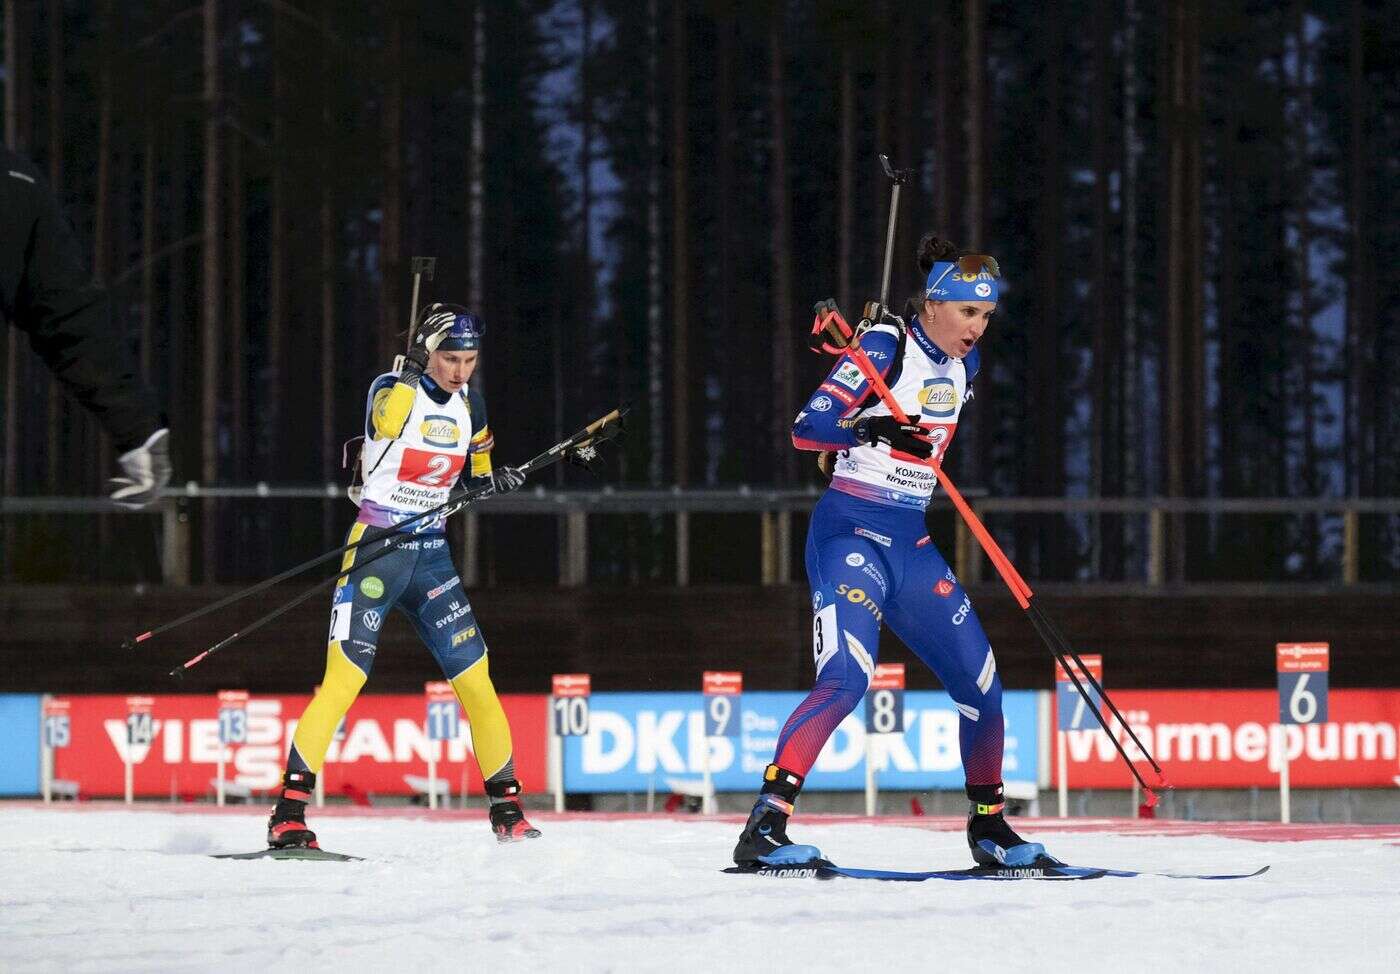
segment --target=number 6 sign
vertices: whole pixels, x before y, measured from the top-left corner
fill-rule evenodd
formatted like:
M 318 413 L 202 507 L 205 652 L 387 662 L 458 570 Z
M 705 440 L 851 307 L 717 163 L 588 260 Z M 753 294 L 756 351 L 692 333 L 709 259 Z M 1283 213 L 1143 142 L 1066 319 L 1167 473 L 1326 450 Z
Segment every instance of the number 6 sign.
M 1327 723 L 1328 719 L 1328 699 L 1329 643 L 1278 643 L 1276 649 L 1281 724 Z

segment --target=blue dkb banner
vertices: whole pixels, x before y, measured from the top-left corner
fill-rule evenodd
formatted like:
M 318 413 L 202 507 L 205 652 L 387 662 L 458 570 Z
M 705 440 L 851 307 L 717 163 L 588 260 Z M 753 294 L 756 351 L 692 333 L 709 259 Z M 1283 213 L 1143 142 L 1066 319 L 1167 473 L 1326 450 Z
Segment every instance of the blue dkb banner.
M 594 693 L 591 698 L 591 721 L 588 735 L 565 740 L 565 788 L 571 792 L 618 792 L 669 791 L 668 778 L 693 782 L 704 772 L 705 724 L 704 699 L 700 693 Z M 958 744 L 958 714 L 947 694 L 940 691 L 906 691 L 904 733 L 873 737 L 880 788 L 899 790 L 962 789 L 963 779 Z M 771 758 L 783 723 L 805 694 L 794 692 L 745 692 L 740 699 L 739 737 L 709 738 L 710 768 L 718 791 L 756 790 L 761 772 Z M 806 790 L 863 790 L 866 734 L 863 708 L 858 707 L 836 730 L 807 779 Z M 1035 691 L 1006 691 L 1003 696 L 1006 730 L 1004 778 L 1008 781 L 1037 781 L 1039 747 Z

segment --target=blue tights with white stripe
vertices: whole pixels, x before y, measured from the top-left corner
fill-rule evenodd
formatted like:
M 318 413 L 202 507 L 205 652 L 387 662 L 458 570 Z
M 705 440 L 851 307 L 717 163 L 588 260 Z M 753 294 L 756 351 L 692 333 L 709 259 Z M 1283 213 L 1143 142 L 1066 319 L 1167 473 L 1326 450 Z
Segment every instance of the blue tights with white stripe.
M 916 655 L 934 671 L 960 712 L 960 751 L 968 786 L 1001 783 L 1004 729 L 1001 700 L 1002 690 L 990 644 L 964 590 L 938 550 L 927 538 L 922 510 L 875 503 L 834 490 L 827 490 L 814 509 L 807 542 L 806 563 L 814 604 L 813 649 L 817 670 L 815 687 L 789 718 L 780 735 L 773 764 L 805 777 L 831 733 L 862 699 L 877 660 L 880 626 L 884 620 Z

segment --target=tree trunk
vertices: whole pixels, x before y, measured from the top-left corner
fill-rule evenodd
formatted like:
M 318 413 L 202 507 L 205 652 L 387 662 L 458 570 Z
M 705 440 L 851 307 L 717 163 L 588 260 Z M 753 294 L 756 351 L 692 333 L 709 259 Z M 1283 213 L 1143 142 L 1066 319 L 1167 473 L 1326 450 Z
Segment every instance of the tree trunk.
M 965 121 L 965 162 L 966 182 L 964 194 L 965 247 L 976 251 L 984 246 L 986 228 L 985 205 L 985 132 L 986 128 L 984 11 L 982 0 L 967 0 L 965 17 L 966 41 L 964 52 L 966 64 Z
M 662 324 L 664 295 L 662 281 L 659 101 L 661 97 L 658 58 L 658 0 L 649 0 L 647 20 L 648 28 L 647 62 L 648 94 L 646 116 L 648 160 L 647 179 L 647 238 L 648 242 L 647 305 L 647 349 L 650 450 L 648 468 L 648 484 L 655 486 L 661 484 L 665 443 L 664 428 L 664 369 Z
M 1064 43 L 1062 19 L 1057 12 L 1048 14 L 1043 23 L 1043 71 L 1041 76 L 1040 123 L 1041 160 L 1039 205 L 1036 217 L 1037 238 L 1035 278 L 1039 301 L 1031 333 L 1030 363 L 1032 367 L 1030 405 L 1034 441 L 1025 453 L 1034 465 L 1025 482 L 1040 496 L 1059 496 L 1063 473 L 1064 410 L 1065 392 L 1060 367 L 1060 243 L 1063 224 L 1061 194 L 1062 170 L 1060 108 Z M 1040 574 L 1047 575 L 1062 564 L 1062 521 L 1057 517 L 1040 519 L 1037 532 Z
M 734 213 L 736 186 L 734 171 L 734 39 L 736 24 L 733 4 L 724 4 L 716 18 L 716 87 L 717 119 L 716 138 L 717 240 L 715 245 L 719 290 L 716 302 L 719 328 L 726 331 L 735 318 L 736 301 Z M 714 370 L 720 390 L 723 422 L 721 450 L 737 457 L 740 464 L 745 464 L 751 454 L 748 444 L 735 443 L 733 437 L 723 435 L 727 431 L 742 428 L 750 414 L 750 387 L 743 380 L 740 368 L 711 343 L 707 344 L 717 366 Z M 716 457 L 707 470 L 707 483 L 717 482 L 720 458 Z M 751 347 L 752 335 L 736 335 L 746 353 Z
M 986 236 L 986 138 L 987 134 L 985 13 L 983 0 L 966 0 L 964 18 L 966 31 L 964 49 L 965 91 L 961 106 L 965 107 L 964 150 L 965 189 L 960 195 L 963 207 L 964 247 L 975 253 L 984 249 Z M 991 377 L 996 343 L 984 343 L 980 349 L 981 361 L 980 376 L 972 383 L 977 405 L 966 412 L 966 442 L 971 448 L 957 451 L 960 457 L 959 470 L 969 483 L 987 483 L 992 469 L 997 425 L 995 387 Z M 944 137 L 952 138 L 952 126 L 945 123 Z M 942 87 L 945 93 L 950 86 L 946 82 Z
M 381 133 L 382 179 L 380 238 L 379 360 L 384 368 L 403 348 L 398 336 L 401 325 L 400 280 L 402 276 L 403 178 L 403 74 L 404 70 L 403 13 L 398 2 L 394 0 L 387 7 L 388 24 L 384 58 L 383 101 L 381 108 Z
M 263 416 L 263 460 L 268 476 L 283 477 L 280 449 L 282 440 L 283 364 L 286 356 L 285 327 L 287 313 L 286 262 L 286 115 L 288 108 L 284 47 L 288 32 L 285 13 L 279 4 L 272 6 L 272 32 L 269 52 L 272 90 L 271 135 L 268 210 L 268 293 L 267 297 L 265 397 Z M 320 181 L 323 198 L 328 173 L 323 170 Z M 323 59 L 330 39 L 322 37 L 321 43 Z M 323 132 L 323 144 L 329 133 Z
M 203 93 L 204 109 L 203 210 L 203 267 L 200 299 L 202 356 L 201 383 L 201 479 L 206 486 L 214 486 L 219 480 L 219 433 L 220 377 L 224 364 L 223 360 L 221 311 L 223 302 L 222 279 L 219 129 L 220 125 L 219 28 L 217 0 L 203 0 Z M 203 502 L 203 535 L 200 546 L 203 553 L 203 581 L 207 584 L 215 581 L 219 546 L 218 541 L 217 506 L 211 499 Z
M 485 100 L 484 66 L 487 53 L 485 38 L 485 0 L 476 0 L 473 15 L 471 89 L 471 110 L 467 177 L 468 187 L 468 206 L 467 235 L 468 257 L 467 292 L 468 307 L 476 313 L 481 314 L 484 294 L 483 259 L 484 255 L 484 122 Z M 484 388 L 484 363 L 479 365 L 472 378 L 472 386 L 479 391 Z
M 592 167 L 594 152 L 594 112 L 591 62 L 593 55 L 593 0 L 580 0 L 581 38 L 579 69 L 579 111 L 580 139 L 578 164 L 580 180 L 580 218 L 578 299 L 575 313 L 578 325 L 572 346 L 579 362 L 584 366 L 588 388 L 594 388 L 593 353 L 598 344 L 595 319 L 595 270 L 592 251 L 593 213 L 593 192 Z M 556 412 L 556 427 L 561 439 L 564 433 L 563 397 Z M 565 472 L 562 465 L 556 465 L 556 485 L 563 486 Z
M 1113 87 L 1110 59 L 1112 36 L 1112 5 L 1109 0 L 1096 0 L 1094 23 L 1093 82 L 1091 104 L 1092 152 L 1095 177 L 1092 198 L 1094 229 L 1092 246 L 1093 318 L 1091 473 L 1090 493 L 1094 496 L 1116 496 L 1121 490 L 1114 474 L 1116 462 L 1113 452 L 1115 421 L 1111 378 L 1119 369 L 1117 338 L 1119 333 L 1113 313 L 1114 291 L 1109 256 L 1111 228 L 1109 183 L 1112 167 L 1108 138 L 1110 119 L 1109 94 Z M 1117 517 L 1097 518 L 1093 539 L 1094 576 L 1101 579 L 1109 566 L 1116 568 L 1117 549 L 1112 530 L 1119 523 Z
M 1346 319 L 1351 359 L 1347 371 L 1353 382 L 1348 399 L 1350 439 L 1349 462 L 1351 469 L 1350 494 L 1373 497 L 1376 492 L 1376 400 L 1375 327 L 1372 312 L 1371 236 L 1369 218 L 1367 121 L 1372 97 L 1364 66 L 1364 12 L 1362 3 L 1351 4 L 1348 32 L 1348 67 L 1350 112 L 1348 166 L 1349 272 L 1347 282 Z
M 1200 253 L 1199 22 L 1199 5 L 1193 0 L 1179 0 L 1168 8 L 1166 30 L 1167 72 L 1166 79 L 1167 158 L 1166 231 L 1166 379 L 1162 391 L 1166 401 L 1165 443 L 1166 491 L 1169 498 L 1197 495 L 1203 461 L 1203 351 L 1204 347 Z M 1186 580 L 1188 533 L 1185 515 L 1169 517 L 1168 569 L 1171 580 Z
M 140 367 L 143 381 L 152 388 L 156 387 L 154 351 L 155 345 L 156 283 L 155 253 L 158 248 L 157 204 L 156 119 L 151 91 L 148 86 L 144 96 L 142 171 L 142 242 L 141 287 L 142 301 Z
M 774 481 L 781 484 L 793 482 L 796 472 L 796 454 L 791 443 L 791 422 L 796 409 L 793 343 L 794 322 L 792 292 L 791 206 L 788 173 L 787 140 L 787 92 L 785 88 L 785 3 L 775 3 L 769 27 L 771 131 L 772 149 L 769 180 L 772 188 L 772 223 L 771 230 L 773 298 L 771 324 L 773 332 L 773 394 L 772 431 L 775 454 Z
M 1320 481 L 1317 452 L 1316 384 L 1317 380 L 1315 356 L 1317 352 L 1313 329 L 1312 260 L 1313 230 L 1310 209 L 1313 196 L 1310 136 L 1311 116 L 1310 71 L 1312 60 L 1307 34 L 1307 15 L 1301 0 L 1295 0 L 1293 12 L 1295 40 L 1294 61 L 1294 120 L 1290 128 L 1294 135 L 1294 162 L 1298 176 L 1295 190 L 1296 270 L 1298 285 L 1298 313 L 1297 352 L 1301 368 L 1302 396 L 1298 405 L 1302 413 L 1302 470 L 1294 483 L 1301 485 L 1304 496 L 1318 497 Z M 1300 532 L 1305 568 L 1311 578 L 1317 567 L 1320 542 L 1317 517 L 1303 514 Z
M 187 376 L 195 370 L 193 351 L 192 322 L 186 319 L 188 282 L 187 277 L 189 253 L 182 246 L 171 251 L 166 311 L 167 359 L 167 400 L 171 405 L 188 402 L 189 391 Z M 171 224 L 170 235 L 172 241 L 185 240 L 190 223 L 189 200 L 185 190 L 191 159 L 191 137 L 186 125 L 174 118 L 168 128 L 171 145 L 170 177 L 166 183 Z M 177 473 L 183 471 L 186 479 L 195 479 L 195 447 L 198 441 L 194 435 L 184 435 L 177 421 L 172 433 L 172 463 Z
M 838 285 L 837 294 L 838 304 L 844 314 L 853 315 L 855 310 L 852 304 L 852 265 L 855 243 L 856 96 L 854 71 L 850 46 L 842 45 L 840 63 L 840 166 L 838 172 L 838 241 L 837 264 Z
M 109 274 L 111 209 L 111 174 L 113 107 L 112 49 L 115 35 L 119 29 L 114 17 L 112 0 L 103 0 L 101 11 L 102 35 L 98 84 L 98 120 L 96 182 L 94 196 L 93 246 L 92 274 L 95 281 L 105 287 Z M 110 438 L 92 415 L 84 413 L 82 421 L 87 458 L 97 460 L 84 465 L 89 479 L 89 490 L 99 494 L 113 460 Z M 103 514 L 98 520 L 98 550 L 111 550 L 111 518 Z M 117 315 L 116 302 L 112 300 L 112 314 Z M 50 452 L 56 452 L 50 443 Z
M 953 203 L 957 161 L 955 140 L 953 136 L 959 114 L 953 110 L 952 90 L 958 70 L 958 48 L 935 40 L 929 46 L 928 55 L 931 59 L 933 116 L 930 130 L 933 146 L 933 171 L 931 209 L 934 232 L 946 238 L 954 233 Z M 933 5 L 933 23 L 937 25 L 946 21 L 953 12 L 948 0 L 938 0 Z
M 18 467 L 20 360 L 19 331 L 15 328 L 6 328 L 6 338 L 3 481 L 0 486 L 6 496 L 16 496 L 19 491 Z M 3 5 L 5 58 L 6 68 L 4 106 L 5 110 L 4 135 L 6 146 L 12 150 L 19 150 L 18 135 L 19 131 L 18 116 L 19 106 L 18 87 L 21 77 L 18 70 L 18 4 L 12 1 Z M 8 541 L 11 537 L 7 524 L 0 524 L 0 529 L 6 529 L 3 537 Z M 12 561 L 7 558 L 1 567 L 7 570 Z
M 1123 490 L 1128 495 L 1146 494 L 1147 490 L 1141 476 L 1143 468 L 1141 425 L 1142 404 L 1139 400 L 1138 383 L 1140 353 L 1137 335 L 1137 296 L 1138 170 L 1141 152 L 1137 134 L 1137 19 L 1136 0 L 1125 0 L 1123 46 L 1123 173 L 1121 194 L 1122 230 L 1121 279 L 1123 326 L 1123 360 L 1120 399 L 1124 406 L 1121 443 Z
M 66 84 L 63 0 L 48 0 L 49 113 L 48 126 L 49 179 L 55 199 L 61 203 L 65 200 L 64 179 L 64 124 L 63 95 Z M 47 489 L 51 494 L 61 492 L 64 464 L 73 458 L 65 456 L 63 429 L 67 403 L 57 380 L 51 375 L 46 375 Z M 110 96 L 108 96 L 107 122 L 110 126 Z M 104 29 L 111 30 L 110 18 L 104 22 Z M 86 417 L 83 424 L 91 421 Z
M 689 322 L 688 318 L 690 290 L 688 241 L 689 231 L 687 98 L 688 86 L 686 4 L 676 2 L 672 9 L 672 117 L 671 122 L 672 228 L 672 389 L 673 483 L 682 486 L 688 485 L 691 453 L 690 416 Z
M 320 94 L 319 197 L 319 299 L 321 316 L 320 327 L 320 409 L 321 473 L 323 482 L 328 484 L 337 480 L 336 417 L 336 371 L 335 244 L 336 240 L 332 166 L 334 152 L 333 87 L 330 52 L 334 42 L 331 37 L 332 15 L 336 0 L 323 0 L 321 8 Z M 323 513 L 323 537 L 333 536 L 335 504 L 326 504 Z
M 227 221 L 229 290 L 229 340 L 228 364 L 231 461 L 235 479 L 245 479 L 246 403 L 246 320 L 244 304 L 245 270 L 244 191 L 243 181 L 242 136 L 234 130 L 228 146 L 228 208 Z

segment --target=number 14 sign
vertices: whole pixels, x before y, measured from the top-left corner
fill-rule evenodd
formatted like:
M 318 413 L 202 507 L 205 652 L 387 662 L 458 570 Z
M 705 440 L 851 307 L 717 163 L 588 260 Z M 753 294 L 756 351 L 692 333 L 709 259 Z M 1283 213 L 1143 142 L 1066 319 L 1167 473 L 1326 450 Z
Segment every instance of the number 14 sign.
M 1329 643 L 1278 643 L 1276 649 L 1281 724 L 1327 723 L 1328 719 L 1328 699 Z

